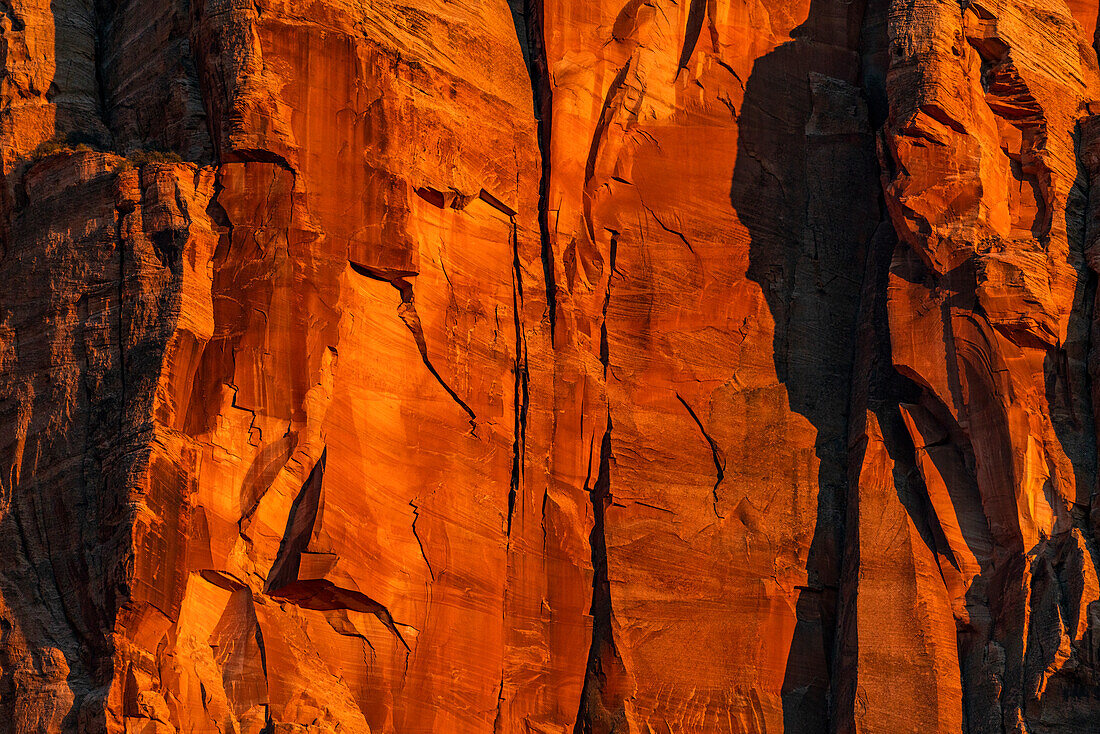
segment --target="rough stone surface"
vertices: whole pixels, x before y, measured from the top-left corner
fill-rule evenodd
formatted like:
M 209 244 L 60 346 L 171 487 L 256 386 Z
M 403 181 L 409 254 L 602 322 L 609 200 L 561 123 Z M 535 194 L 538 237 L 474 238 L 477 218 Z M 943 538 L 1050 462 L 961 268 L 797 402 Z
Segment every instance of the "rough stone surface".
M 1100 7 L 1089 0 L 10 0 L 0 3 L 0 604 L 0 732 L 647 734 L 652 733 L 1085 734 L 1100 722 L 1100 583 L 1097 572 L 1100 322 L 1094 319 L 1100 252 L 1100 70 L 1094 40 Z

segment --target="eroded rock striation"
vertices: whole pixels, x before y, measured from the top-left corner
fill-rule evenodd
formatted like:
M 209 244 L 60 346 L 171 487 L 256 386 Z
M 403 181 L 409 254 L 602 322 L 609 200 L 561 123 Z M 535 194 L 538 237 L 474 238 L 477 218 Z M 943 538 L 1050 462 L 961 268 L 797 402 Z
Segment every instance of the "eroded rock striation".
M 626 732 L 1084 734 L 1100 723 L 1100 498 L 1097 493 L 1100 229 L 1100 66 L 1094 41 L 1100 5 L 1074 0 L 115 0 L 7 0 L 0 12 L 0 732 L 621 734 Z

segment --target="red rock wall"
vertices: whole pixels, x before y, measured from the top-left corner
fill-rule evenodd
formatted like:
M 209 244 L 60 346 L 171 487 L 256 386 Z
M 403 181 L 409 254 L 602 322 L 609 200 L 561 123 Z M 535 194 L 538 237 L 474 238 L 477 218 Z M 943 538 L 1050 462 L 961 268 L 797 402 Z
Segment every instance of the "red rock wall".
M 1100 71 L 1092 40 L 1099 8 L 1056 0 L 969 2 L 645 0 L 321 1 L 12 0 L 0 6 L 0 163 L 4 176 L 0 214 L 0 533 L 0 732 L 455 732 L 608 734 L 626 732 L 1093 732 L 1100 715 L 1094 324 L 1100 208 Z

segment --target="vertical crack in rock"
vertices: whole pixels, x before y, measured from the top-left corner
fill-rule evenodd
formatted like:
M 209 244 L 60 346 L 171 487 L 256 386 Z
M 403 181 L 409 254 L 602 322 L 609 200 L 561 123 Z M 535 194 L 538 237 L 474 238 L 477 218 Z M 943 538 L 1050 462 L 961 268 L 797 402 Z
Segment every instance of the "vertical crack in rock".
M 529 398 L 529 372 L 526 342 L 521 316 L 523 308 L 523 290 L 522 273 L 519 253 L 517 225 L 513 214 L 511 220 L 513 295 L 513 309 L 515 336 L 514 394 L 513 410 L 515 423 L 514 427 L 513 460 L 508 499 L 507 524 L 506 535 L 511 536 L 513 517 L 519 490 L 522 485 L 526 448 L 526 438 Z
M 493 734 L 500 734 L 503 722 L 504 683 L 503 670 L 498 690 L 495 715 L 493 721 L 493 726 L 492 730 Z
M 417 542 L 433 583 L 437 579 L 425 549 L 424 545 L 416 527 L 416 522 L 419 518 L 419 506 L 411 499 L 408 503 L 413 511 L 413 520 L 411 526 L 413 534 Z
M 555 259 L 550 232 L 549 186 L 551 173 L 550 142 L 552 130 L 552 89 L 543 36 L 542 11 L 543 0 L 508 0 L 515 24 L 517 35 L 528 69 L 536 115 L 539 155 L 541 166 L 538 214 L 540 233 L 540 253 L 544 274 L 551 344 L 553 346 L 556 334 L 557 294 Z
M 595 731 L 617 732 L 625 723 L 624 693 L 623 689 L 624 669 L 615 643 L 606 538 L 606 509 L 612 505 L 610 478 L 612 420 L 608 401 L 607 423 L 601 441 L 599 461 L 595 483 L 591 485 L 591 463 L 585 479 L 585 488 L 589 495 L 594 519 L 589 541 L 593 573 L 593 586 L 590 613 L 592 620 L 592 636 L 574 734 L 591 734 Z M 605 381 L 609 377 L 610 363 L 607 317 L 611 297 L 612 279 L 616 272 L 618 232 L 611 231 L 608 278 L 602 310 L 600 341 L 600 360 Z
M 706 430 L 698 415 L 684 398 L 677 391 L 676 396 L 692 418 L 710 448 L 716 471 L 716 480 L 712 490 L 713 498 L 713 509 L 716 516 L 720 519 L 725 518 L 718 510 L 719 498 L 718 489 L 724 478 L 725 472 L 725 459 L 723 453 L 718 445 Z
M 608 268 L 608 276 L 601 316 L 600 361 L 603 368 L 603 374 L 605 385 L 610 371 L 610 352 L 607 323 L 607 319 L 610 302 L 613 278 L 617 273 L 617 257 L 619 232 L 611 229 L 610 234 Z
M 612 602 L 609 577 L 605 527 L 606 510 L 611 504 L 610 474 L 612 422 L 610 415 L 602 438 L 598 474 L 594 485 L 588 487 L 594 518 L 590 539 L 593 573 L 593 588 L 590 612 L 592 619 L 592 637 L 579 709 L 573 734 L 590 734 L 595 731 L 619 731 L 615 724 L 622 725 L 625 714 L 622 697 L 621 685 L 623 676 L 622 663 L 614 640 Z

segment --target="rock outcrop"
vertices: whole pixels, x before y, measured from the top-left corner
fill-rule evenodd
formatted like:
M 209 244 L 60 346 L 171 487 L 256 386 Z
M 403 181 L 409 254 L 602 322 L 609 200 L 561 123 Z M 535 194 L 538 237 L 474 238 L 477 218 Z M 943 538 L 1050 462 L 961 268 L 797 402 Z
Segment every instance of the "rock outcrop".
M 0 5 L 0 534 L 0 732 L 609 734 L 626 732 L 1084 734 L 1100 722 L 1100 584 L 1097 573 L 1098 323 L 1094 309 L 1100 260 L 1100 70 L 1094 38 L 1100 6 L 1076 0 L 759 0 L 317 0 L 11 0 Z

